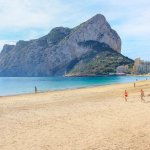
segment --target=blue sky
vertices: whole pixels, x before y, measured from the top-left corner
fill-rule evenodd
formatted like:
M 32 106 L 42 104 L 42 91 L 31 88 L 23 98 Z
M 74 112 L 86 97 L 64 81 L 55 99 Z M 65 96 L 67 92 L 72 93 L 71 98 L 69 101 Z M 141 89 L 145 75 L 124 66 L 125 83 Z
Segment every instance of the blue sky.
M 68 27 L 72 28 L 85 21 L 98 13 L 103 14 L 112 27 L 112 28 L 116 30 L 120 36 L 122 40 L 122 54 L 123 54 L 133 59 L 139 57 L 146 60 L 150 60 L 150 0 L 88 0 L 33 0 L 0 0 L 0 48 L 1 50 L 4 44 L 15 44 L 19 40 L 28 40 L 40 37 L 48 33 L 53 27 L 60 26 Z

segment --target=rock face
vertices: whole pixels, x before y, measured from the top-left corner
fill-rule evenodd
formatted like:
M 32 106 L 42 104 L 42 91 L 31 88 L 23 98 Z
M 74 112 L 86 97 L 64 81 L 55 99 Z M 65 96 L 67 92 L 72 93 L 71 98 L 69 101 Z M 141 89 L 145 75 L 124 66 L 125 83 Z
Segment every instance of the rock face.
M 0 76 L 45 76 L 60 75 L 64 75 L 66 71 L 70 71 L 68 69 L 70 65 L 73 61 L 81 58 L 88 53 L 93 50 L 93 49 L 88 46 L 86 47 L 80 44 L 87 41 L 95 41 L 99 43 L 103 43 L 109 46 L 113 50 L 120 54 L 121 50 L 121 40 L 117 33 L 112 29 L 108 23 L 103 15 L 99 14 L 78 26 L 72 29 L 61 27 L 53 28 L 50 33 L 45 36 L 38 39 L 33 40 L 29 41 L 19 41 L 14 45 L 5 45 L 0 55 Z
M 96 41 L 88 41 L 80 43 L 81 46 L 90 48 L 91 50 L 81 57 L 76 59 L 72 61 L 68 67 L 68 70 L 66 76 L 92 76 L 107 75 L 110 73 L 116 73 L 116 68 L 119 66 L 124 65 L 128 65 L 130 69 L 131 68 L 134 62 L 134 61 L 130 59 L 115 51 L 106 44 L 104 43 L 100 43 Z

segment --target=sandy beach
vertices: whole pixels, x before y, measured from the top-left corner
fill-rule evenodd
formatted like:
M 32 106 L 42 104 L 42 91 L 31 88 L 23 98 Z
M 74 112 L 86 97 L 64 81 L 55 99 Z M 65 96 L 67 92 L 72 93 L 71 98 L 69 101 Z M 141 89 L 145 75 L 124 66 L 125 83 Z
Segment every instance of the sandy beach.
M 0 97 L 0 150 L 149 150 L 150 148 L 150 81 L 141 81 L 136 83 L 136 88 L 134 88 L 133 83 L 111 85 L 70 90 L 56 91 L 43 93 L 20 95 L 16 96 Z M 141 102 L 140 97 L 140 91 L 141 87 L 145 92 L 145 102 Z M 128 90 L 129 94 L 128 102 L 124 102 L 124 90 Z

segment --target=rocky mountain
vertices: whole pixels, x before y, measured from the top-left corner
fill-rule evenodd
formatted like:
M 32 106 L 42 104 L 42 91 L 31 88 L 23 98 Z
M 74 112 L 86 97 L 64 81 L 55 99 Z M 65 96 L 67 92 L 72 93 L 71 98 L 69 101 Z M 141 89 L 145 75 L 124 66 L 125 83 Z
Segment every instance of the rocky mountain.
M 118 64 L 113 67 L 117 67 L 120 63 L 124 64 L 133 63 L 130 59 L 126 58 L 120 54 L 121 52 L 121 40 L 117 33 L 110 26 L 103 15 L 98 14 L 87 21 L 72 29 L 68 28 L 61 27 L 57 27 L 51 30 L 47 35 L 35 40 L 27 41 L 19 41 L 14 45 L 4 45 L 3 49 L 0 54 L 0 76 L 44 76 L 63 75 L 67 72 L 68 73 L 75 72 L 75 68 L 81 64 L 82 59 L 86 60 L 87 55 L 91 55 L 96 58 L 99 62 L 99 64 L 103 64 L 103 60 L 107 61 L 108 57 L 101 57 L 97 58 L 97 55 L 92 55 L 93 52 L 94 54 L 95 48 L 93 45 L 96 41 L 99 50 L 96 50 L 100 57 L 102 51 L 107 51 L 108 47 L 111 51 L 109 55 L 114 54 L 115 57 L 113 62 L 118 62 L 119 56 L 123 58 L 121 62 L 121 59 Z M 98 74 L 102 73 L 101 69 Z M 103 47 L 104 44 L 107 48 Z M 104 68 L 108 68 L 105 65 Z M 88 44 L 90 41 L 90 45 Z M 86 73 L 88 74 L 88 70 Z
M 72 61 L 68 67 L 68 71 L 66 75 L 69 76 L 88 76 L 103 75 L 107 75 L 110 73 L 116 73 L 116 69 L 118 66 L 125 65 L 129 65 L 129 67 L 132 67 L 133 62 L 134 61 L 130 59 L 115 51 L 106 44 L 104 43 L 100 43 L 96 41 L 88 41 L 80 43 L 81 45 L 82 46 L 91 49 L 91 50 L 81 57 L 76 59 Z

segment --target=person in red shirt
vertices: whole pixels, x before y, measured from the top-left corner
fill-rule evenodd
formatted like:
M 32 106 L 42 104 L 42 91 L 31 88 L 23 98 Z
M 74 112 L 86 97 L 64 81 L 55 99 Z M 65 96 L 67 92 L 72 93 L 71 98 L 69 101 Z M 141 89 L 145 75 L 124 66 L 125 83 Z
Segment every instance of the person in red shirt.
M 128 93 L 125 89 L 124 97 L 125 95 L 125 101 L 127 102 Z

